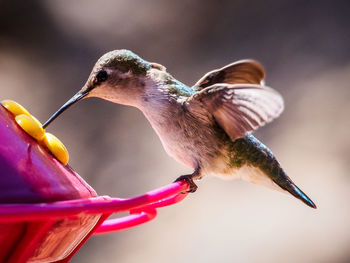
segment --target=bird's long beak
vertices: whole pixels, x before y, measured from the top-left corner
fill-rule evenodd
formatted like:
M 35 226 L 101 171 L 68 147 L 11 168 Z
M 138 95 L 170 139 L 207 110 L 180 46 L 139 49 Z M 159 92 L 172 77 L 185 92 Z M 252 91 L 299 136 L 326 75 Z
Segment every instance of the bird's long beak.
M 82 90 L 81 90 L 77 93 L 70 99 L 57 111 L 41 126 L 45 129 L 53 120 L 54 120 L 62 113 L 71 106 L 85 97 L 89 94 L 89 93 L 90 92 L 83 88 Z

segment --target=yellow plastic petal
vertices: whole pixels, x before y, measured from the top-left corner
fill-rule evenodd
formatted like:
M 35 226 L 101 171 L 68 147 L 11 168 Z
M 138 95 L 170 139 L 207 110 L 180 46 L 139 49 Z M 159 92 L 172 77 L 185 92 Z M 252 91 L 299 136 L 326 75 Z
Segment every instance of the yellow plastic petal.
M 29 115 L 30 116 L 23 114 L 16 116 L 15 119 L 18 125 L 32 137 L 37 140 L 39 141 L 43 139 L 45 135 L 45 131 L 42 127 L 40 123 L 31 116 Z
M 19 115 L 23 114 L 29 116 L 30 116 L 30 113 L 22 106 L 16 102 L 12 100 L 4 100 L 0 102 L 6 109 L 16 116 Z
M 43 141 L 45 145 L 49 150 L 59 161 L 65 165 L 68 163 L 69 159 L 69 154 L 65 146 L 64 145 L 57 137 L 50 133 L 45 133 L 45 137 L 43 140 Z
M 38 126 L 42 127 L 42 123 L 35 117 L 32 115 L 29 116 L 35 121 Z

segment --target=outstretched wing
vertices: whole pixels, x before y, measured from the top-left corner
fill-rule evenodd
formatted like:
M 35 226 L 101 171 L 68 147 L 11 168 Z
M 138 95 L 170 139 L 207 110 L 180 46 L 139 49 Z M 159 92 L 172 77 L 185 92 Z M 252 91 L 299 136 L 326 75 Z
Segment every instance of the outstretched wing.
M 204 75 L 194 86 L 200 89 L 202 89 L 218 83 L 237 84 L 241 83 L 250 84 L 261 84 L 265 77 L 265 72 L 263 66 L 259 62 L 252 60 L 241 60 L 234 63 L 228 65 L 222 68 L 211 71 Z
M 280 115 L 284 108 L 283 99 L 277 91 L 265 86 L 254 84 L 215 84 L 200 91 L 192 96 L 186 101 L 186 105 L 189 110 L 197 111 L 198 107 L 204 107 L 212 114 L 218 124 L 222 127 L 232 140 L 243 137 L 246 132 L 252 131 L 260 127 L 276 118 Z

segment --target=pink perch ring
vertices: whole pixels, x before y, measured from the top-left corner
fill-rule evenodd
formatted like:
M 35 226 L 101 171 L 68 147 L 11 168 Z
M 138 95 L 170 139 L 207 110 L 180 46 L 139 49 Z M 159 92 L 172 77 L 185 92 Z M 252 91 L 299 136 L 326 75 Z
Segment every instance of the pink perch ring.
M 177 203 L 185 198 L 189 189 L 188 183 L 184 181 L 176 182 L 133 198 L 123 199 L 97 195 L 93 188 L 86 183 L 73 169 L 58 162 L 44 147 L 39 145 L 16 124 L 13 115 L 0 106 L 0 167 L 1 171 L 0 184 L 0 244 L 0 262 L 68 262 L 92 234 L 102 234 L 127 229 L 149 221 L 156 217 L 158 208 Z M 107 219 L 111 214 L 128 211 L 130 215 L 115 219 Z

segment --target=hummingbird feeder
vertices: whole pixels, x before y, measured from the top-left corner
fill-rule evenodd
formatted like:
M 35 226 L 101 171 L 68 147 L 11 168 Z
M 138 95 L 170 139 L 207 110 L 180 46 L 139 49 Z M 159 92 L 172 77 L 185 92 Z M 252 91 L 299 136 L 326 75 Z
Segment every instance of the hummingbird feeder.
M 15 121 L 15 116 L 0 105 L 0 167 L 1 171 L 0 182 L 0 261 L 10 263 L 21 262 L 68 262 L 86 241 L 93 235 L 113 232 L 130 228 L 149 221 L 155 218 L 157 214 L 157 208 L 167 206 L 179 202 L 185 198 L 189 189 L 188 183 L 184 181 L 176 182 L 133 198 L 123 199 L 106 196 L 98 196 L 94 189 L 89 185 L 71 168 L 62 164 L 44 147 L 26 133 Z M 130 215 L 114 219 L 107 219 L 111 214 L 129 211 Z

